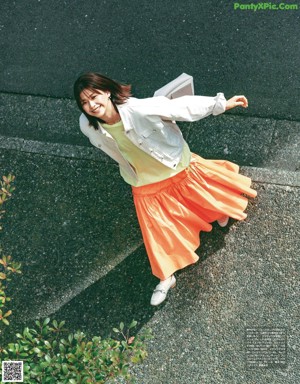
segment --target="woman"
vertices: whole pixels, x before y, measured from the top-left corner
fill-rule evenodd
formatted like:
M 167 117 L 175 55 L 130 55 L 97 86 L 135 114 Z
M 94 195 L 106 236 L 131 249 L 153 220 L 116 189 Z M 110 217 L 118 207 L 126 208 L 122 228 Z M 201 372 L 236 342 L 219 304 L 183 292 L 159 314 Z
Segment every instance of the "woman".
M 222 93 L 218 93 L 216 97 L 192 96 L 185 96 L 170 100 L 163 96 L 141 99 L 131 97 L 131 86 L 119 83 L 98 73 L 91 72 L 81 75 L 74 84 L 74 95 L 79 108 L 82 112 L 80 119 L 80 129 L 89 139 L 91 143 L 102 150 L 119 163 L 121 176 L 131 185 L 136 211 L 153 274 L 160 279 L 151 298 L 151 305 L 158 305 L 164 301 L 170 288 L 175 286 L 176 281 L 174 272 L 196 262 L 199 258 L 195 252 L 200 244 L 199 235 L 200 231 L 210 231 L 212 222 L 217 221 L 222 226 L 226 227 L 229 217 L 242 221 L 248 215 L 244 214 L 248 201 L 242 193 L 254 198 L 257 192 L 250 188 L 251 181 L 248 177 L 238 174 L 239 166 L 228 161 L 206 160 L 191 152 L 175 121 L 196 121 L 211 114 L 217 115 L 237 106 L 248 107 L 246 96 L 235 96 L 226 101 Z

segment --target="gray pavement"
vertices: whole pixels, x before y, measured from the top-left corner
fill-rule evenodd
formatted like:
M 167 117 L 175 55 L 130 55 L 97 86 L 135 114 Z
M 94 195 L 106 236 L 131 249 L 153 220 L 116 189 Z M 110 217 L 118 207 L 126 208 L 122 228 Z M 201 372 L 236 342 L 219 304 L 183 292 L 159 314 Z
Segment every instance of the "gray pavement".
M 197 92 L 203 95 L 211 95 L 223 91 L 226 97 L 246 92 L 252 104 L 251 110 L 238 112 L 249 116 L 272 117 L 293 120 L 300 118 L 299 97 L 299 68 L 300 56 L 298 31 L 300 10 L 273 11 L 269 10 L 251 11 L 234 10 L 234 1 L 222 0 L 167 0 L 163 1 L 127 0 L 120 1 L 116 0 L 64 0 L 23 0 L 18 2 L 2 1 L 0 5 L 0 39 L 1 43 L 0 78 L 0 90 L 5 92 L 48 96 L 61 98 L 72 96 L 72 85 L 80 72 L 91 70 L 99 71 L 120 81 L 133 83 L 135 94 L 141 97 L 149 96 L 157 89 L 183 72 L 194 75 Z M 276 5 L 282 1 L 275 0 Z

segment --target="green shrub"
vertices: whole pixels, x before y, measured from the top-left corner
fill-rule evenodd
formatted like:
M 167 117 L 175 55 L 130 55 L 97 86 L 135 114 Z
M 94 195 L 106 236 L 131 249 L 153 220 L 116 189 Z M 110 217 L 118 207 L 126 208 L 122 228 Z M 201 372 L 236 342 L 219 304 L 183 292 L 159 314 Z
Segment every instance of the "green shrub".
M 147 354 L 144 341 L 151 337 L 149 330 L 135 336 L 130 336 L 129 331 L 136 326 L 137 322 L 133 321 L 125 332 L 123 322 L 118 329 L 114 328 L 115 332 L 120 336 L 120 340 L 111 338 L 103 339 L 96 335 L 89 340 L 85 334 L 79 331 L 68 334 L 64 326 L 65 322 L 52 321 L 52 326 L 49 325 L 51 319 L 47 318 L 43 323 L 36 321 L 36 328 L 25 328 L 22 334 L 16 333 L 18 339 L 16 343 L 11 343 L 0 351 L 1 361 L 6 360 L 23 360 L 24 372 L 24 383 L 74 384 L 93 383 L 101 384 L 118 377 L 124 377 L 128 382 L 132 382 L 129 372 L 130 364 L 142 362 Z
M 8 176 L 3 176 L 1 181 L 0 179 L 0 209 L 1 207 L 0 215 L 0 219 L 2 219 L 3 215 L 5 212 L 6 211 L 2 210 L 2 205 L 10 198 L 12 193 L 15 188 L 12 185 L 13 182 L 15 178 L 13 175 L 9 174 Z M 0 226 L 0 230 L 2 230 L 2 226 Z
M 11 281 L 11 276 L 16 273 L 21 273 L 20 266 L 21 268 L 21 264 L 12 261 L 12 257 L 9 255 L 3 255 L 3 251 L 0 246 L 0 309 L 0 324 L 9 325 L 8 317 L 12 314 L 11 310 L 7 308 L 7 304 L 12 299 L 6 295 L 6 291 L 8 286 L 8 282 Z M 0 219 L 2 219 L 5 212 L 2 208 L 3 204 L 10 198 L 14 189 L 15 189 L 12 185 L 15 177 L 9 174 L 7 177 L 3 176 L 0 182 Z M 0 225 L 0 232 L 2 229 L 2 225 Z M 0 328 L 0 334 L 2 332 Z

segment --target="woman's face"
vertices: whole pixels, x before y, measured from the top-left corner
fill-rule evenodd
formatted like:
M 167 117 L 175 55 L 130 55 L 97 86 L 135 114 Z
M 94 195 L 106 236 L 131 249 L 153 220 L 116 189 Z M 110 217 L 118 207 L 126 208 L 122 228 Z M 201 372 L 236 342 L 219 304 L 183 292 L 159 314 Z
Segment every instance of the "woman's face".
M 88 115 L 99 118 L 104 120 L 111 108 L 111 105 L 109 97 L 111 92 L 107 91 L 95 90 L 85 89 L 80 93 L 81 104 L 83 109 Z

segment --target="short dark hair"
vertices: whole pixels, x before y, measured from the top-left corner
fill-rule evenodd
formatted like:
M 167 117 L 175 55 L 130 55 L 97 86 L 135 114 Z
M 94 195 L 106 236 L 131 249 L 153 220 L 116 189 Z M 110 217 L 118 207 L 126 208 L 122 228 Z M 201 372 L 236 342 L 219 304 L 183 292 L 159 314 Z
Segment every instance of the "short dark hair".
M 98 121 L 103 122 L 102 120 L 92 116 L 88 115 L 83 109 L 81 102 L 80 94 L 87 89 L 93 91 L 101 90 L 102 91 L 109 91 L 111 95 L 111 100 L 115 109 L 117 110 L 116 105 L 122 104 L 126 102 L 131 95 L 131 85 L 122 84 L 115 81 L 99 73 L 93 72 L 83 73 L 75 82 L 74 85 L 74 96 L 77 103 L 78 107 L 85 115 L 89 121 L 90 125 L 97 129 L 98 129 Z

